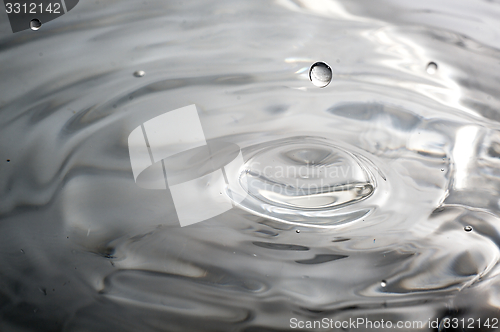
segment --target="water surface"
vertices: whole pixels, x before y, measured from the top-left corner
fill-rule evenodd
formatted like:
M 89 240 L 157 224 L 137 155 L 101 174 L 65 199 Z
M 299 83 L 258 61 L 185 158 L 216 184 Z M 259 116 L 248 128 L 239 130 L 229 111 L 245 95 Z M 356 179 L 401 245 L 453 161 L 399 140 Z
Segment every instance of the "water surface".
M 399 329 L 406 331 L 432 331 L 427 322 L 447 318 L 474 319 L 475 330 L 487 331 L 483 320 L 499 318 L 500 170 L 500 101 L 498 97 L 500 64 L 500 7 L 498 1 L 425 1 L 416 3 L 388 1 L 156 1 L 109 0 L 97 2 L 82 2 L 68 14 L 44 25 L 37 31 L 10 32 L 6 19 L 0 22 L 0 162 L 0 331 L 291 331 L 290 320 L 355 319 L 426 322 L 423 328 Z M 228 211 L 198 224 L 180 227 L 170 191 L 143 189 L 134 182 L 127 138 L 134 129 L 158 115 L 195 103 L 207 141 L 233 143 L 241 150 L 244 166 L 226 174 L 229 185 L 220 188 L 221 199 L 235 206 Z M 331 83 L 321 89 L 310 81 L 309 68 L 320 60 L 332 69 Z M 171 172 L 198 171 L 206 166 L 203 158 L 179 156 Z M 211 161 L 225 166 L 234 151 L 222 150 Z M 231 188 L 248 196 L 243 200 L 235 200 Z

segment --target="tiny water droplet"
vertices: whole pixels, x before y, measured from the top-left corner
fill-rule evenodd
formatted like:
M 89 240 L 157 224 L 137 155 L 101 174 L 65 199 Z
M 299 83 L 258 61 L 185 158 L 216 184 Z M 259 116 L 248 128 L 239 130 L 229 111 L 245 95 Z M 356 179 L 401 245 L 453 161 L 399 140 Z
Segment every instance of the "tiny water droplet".
M 432 75 L 436 73 L 438 68 L 437 64 L 435 62 L 431 62 L 427 65 L 427 69 L 426 70 L 428 74 Z
M 332 78 L 332 71 L 331 69 L 326 63 L 322 62 L 315 62 L 311 67 L 309 71 L 309 77 L 312 83 L 316 86 L 321 88 L 325 87 L 331 82 Z
M 467 232 L 471 232 L 473 230 L 472 226 L 468 225 L 464 227 L 464 230 Z
M 441 169 L 442 172 L 444 172 L 444 169 Z
M 140 71 L 135 71 L 134 74 L 135 77 L 143 77 L 145 75 L 145 71 L 139 70 Z
M 381 284 L 381 287 L 385 288 L 387 286 L 387 282 L 384 280 L 382 280 L 380 286 Z
M 298 229 L 297 228 L 296 233 L 300 233 L 300 230 Z
M 30 21 L 30 29 L 34 31 L 39 30 L 42 25 L 41 21 L 35 18 Z

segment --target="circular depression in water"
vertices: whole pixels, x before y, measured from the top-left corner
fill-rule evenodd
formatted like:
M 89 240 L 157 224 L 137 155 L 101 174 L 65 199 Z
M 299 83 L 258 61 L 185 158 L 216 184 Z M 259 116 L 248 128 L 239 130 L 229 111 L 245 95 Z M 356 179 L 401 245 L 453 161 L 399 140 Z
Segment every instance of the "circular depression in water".
M 266 216 L 283 221 L 311 224 L 334 223 L 345 222 L 359 218 L 369 212 L 365 209 L 356 210 L 351 209 L 348 213 L 344 213 L 341 208 L 354 205 L 370 197 L 375 191 L 377 187 L 377 179 L 362 157 L 343 148 L 318 140 L 291 139 L 283 142 L 274 142 L 254 153 L 246 162 L 243 168 L 237 176 L 239 180 L 239 184 L 247 196 L 240 205 L 254 213 Z

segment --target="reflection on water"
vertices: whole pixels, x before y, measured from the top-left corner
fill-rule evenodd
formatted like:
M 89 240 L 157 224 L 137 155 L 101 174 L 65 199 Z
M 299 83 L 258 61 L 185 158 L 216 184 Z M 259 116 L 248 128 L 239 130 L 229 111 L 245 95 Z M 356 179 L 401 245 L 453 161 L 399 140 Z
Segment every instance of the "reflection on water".
M 497 2 L 440 2 L 398 3 L 388 0 L 359 3 L 322 0 L 147 2 L 109 0 L 105 2 L 81 2 L 72 12 L 44 25 L 39 29 L 1 35 L 0 126 L 0 331 L 292 331 L 290 320 L 353 319 L 425 322 L 425 327 L 401 330 L 432 331 L 427 322 L 437 320 L 445 330 L 447 319 L 474 319 L 475 330 L 487 331 L 485 319 L 499 318 L 500 172 L 499 27 L 500 7 Z M 144 189 L 135 183 L 126 138 L 135 128 L 163 113 L 196 103 L 206 142 L 224 142 L 240 147 L 245 165 L 224 173 L 229 186 L 220 188 L 221 199 L 235 206 L 214 218 L 181 228 L 170 191 Z M 209 172 L 208 159 L 220 168 L 233 158 L 222 147 L 204 160 L 193 153 L 173 156 L 166 169 L 184 181 L 185 172 Z M 331 78 L 323 67 L 309 73 L 315 62 L 328 63 Z M 247 195 L 244 200 L 235 199 L 231 192 Z M 8 22 L 1 21 L 1 31 L 9 31 Z M 204 203 L 193 199 L 193 210 Z

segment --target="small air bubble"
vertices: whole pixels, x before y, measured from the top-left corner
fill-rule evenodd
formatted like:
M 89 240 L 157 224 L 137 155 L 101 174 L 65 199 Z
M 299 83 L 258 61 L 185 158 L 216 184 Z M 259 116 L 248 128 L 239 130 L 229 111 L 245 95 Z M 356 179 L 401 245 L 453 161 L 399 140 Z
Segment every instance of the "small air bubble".
M 135 71 L 134 74 L 135 77 L 143 77 L 145 75 L 145 71 L 139 70 L 140 71 Z
M 428 74 L 432 75 L 436 73 L 438 68 L 437 64 L 435 62 L 431 62 L 427 65 L 427 69 L 426 70 Z
M 325 87 L 331 82 L 332 78 L 332 71 L 331 69 L 326 63 L 322 62 L 315 62 L 311 67 L 309 71 L 309 77 L 312 83 L 316 86 L 321 88 Z
M 35 31 L 40 29 L 42 25 L 41 21 L 35 18 L 36 19 L 31 20 L 30 22 L 30 26 L 31 30 Z
M 441 169 L 442 172 L 444 172 L 444 169 Z
M 382 280 L 380 286 L 381 284 L 381 287 L 385 288 L 387 286 L 387 282 L 384 280 Z
M 471 232 L 473 230 L 472 226 L 468 225 L 464 227 L 464 230 L 467 232 Z
M 300 233 L 300 230 L 298 229 L 297 228 L 296 233 Z

